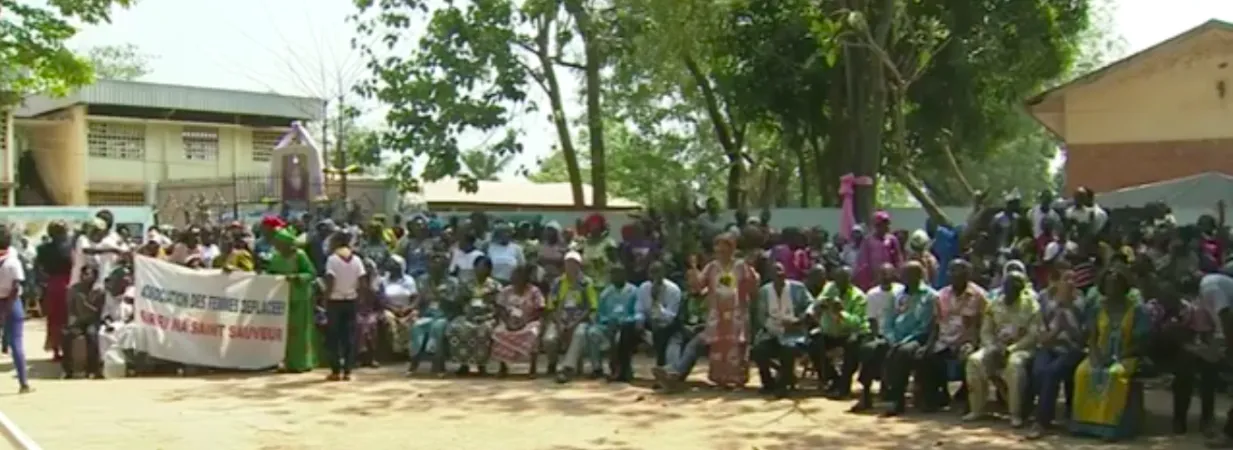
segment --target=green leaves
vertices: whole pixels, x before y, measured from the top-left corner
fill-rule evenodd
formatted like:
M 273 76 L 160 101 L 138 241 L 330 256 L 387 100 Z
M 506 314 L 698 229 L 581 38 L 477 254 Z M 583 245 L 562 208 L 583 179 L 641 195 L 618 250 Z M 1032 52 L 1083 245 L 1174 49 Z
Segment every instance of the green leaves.
M 72 52 L 64 44 L 79 32 L 76 23 L 93 24 L 110 21 L 111 8 L 116 5 L 126 7 L 132 4 L 132 0 L 47 0 L 47 6 L 36 6 L 20 0 L 0 0 L 0 92 L 15 92 L 20 94 L 41 93 L 64 95 L 76 87 L 92 82 L 94 74 L 89 63 Z
M 464 188 L 474 189 L 474 179 L 462 169 L 462 141 L 469 136 L 503 134 L 503 140 L 476 149 L 502 157 L 521 151 L 516 130 L 505 128 L 527 103 L 527 83 L 532 77 L 523 47 L 534 40 L 524 32 L 531 21 L 544 19 L 542 14 L 520 12 L 510 0 L 477 0 L 469 2 L 448 2 L 429 11 L 423 2 L 383 0 L 377 2 L 362 0 L 356 3 L 361 12 L 352 18 L 359 34 L 381 44 L 377 46 L 357 45 L 367 60 L 370 76 L 355 89 L 359 94 L 382 102 L 390 108 L 385 117 L 389 128 L 381 134 L 382 147 L 399 155 L 390 174 L 395 177 L 434 180 L 446 177 L 460 177 Z M 427 15 L 426 33 L 416 42 L 405 42 L 412 17 Z

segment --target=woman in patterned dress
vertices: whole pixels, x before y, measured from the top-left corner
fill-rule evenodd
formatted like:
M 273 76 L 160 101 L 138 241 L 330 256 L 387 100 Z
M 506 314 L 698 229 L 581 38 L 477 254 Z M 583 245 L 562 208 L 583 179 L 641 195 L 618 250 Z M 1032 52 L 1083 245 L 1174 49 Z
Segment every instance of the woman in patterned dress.
M 433 354 L 433 373 L 444 373 L 446 349 L 445 345 L 445 334 L 450 318 L 457 316 L 460 310 L 459 305 L 462 288 L 457 279 L 447 274 L 448 262 L 445 252 L 436 251 L 429 256 L 427 272 L 416 283 L 419 290 L 419 297 L 412 305 L 409 350 L 410 360 L 408 373 L 414 373 L 425 354 Z
M 485 256 L 475 258 L 472 281 L 466 284 L 463 293 L 466 299 L 462 314 L 450 321 L 446 334 L 450 351 L 450 360 L 461 365 L 456 374 L 463 375 L 469 373 L 471 365 L 476 365 L 481 375 L 486 373 L 486 365 L 491 347 L 491 338 L 494 325 L 494 308 L 497 296 L 501 289 L 501 284 L 491 277 L 492 262 Z
M 493 331 L 492 340 L 491 356 L 500 363 L 498 376 L 507 376 L 509 363 L 530 362 L 529 375 L 533 378 L 537 371 L 537 355 L 540 332 L 540 317 L 545 305 L 545 300 L 540 290 L 529 281 L 534 266 L 520 266 L 513 273 L 512 284 L 502 289 L 497 299 L 496 312 L 498 323 Z
M 747 358 L 749 345 L 750 307 L 759 282 L 757 272 L 743 260 L 735 258 L 736 236 L 730 233 L 718 235 L 714 240 L 715 259 L 704 267 L 697 281 L 702 284 L 698 288 L 704 293 L 706 304 L 706 327 L 686 345 L 679 360 L 673 367 L 658 367 L 653 371 L 658 383 L 670 390 L 677 390 L 688 375 L 701 352 L 707 351 L 709 367 L 708 379 L 720 387 L 740 387 L 748 382 L 749 362 Z

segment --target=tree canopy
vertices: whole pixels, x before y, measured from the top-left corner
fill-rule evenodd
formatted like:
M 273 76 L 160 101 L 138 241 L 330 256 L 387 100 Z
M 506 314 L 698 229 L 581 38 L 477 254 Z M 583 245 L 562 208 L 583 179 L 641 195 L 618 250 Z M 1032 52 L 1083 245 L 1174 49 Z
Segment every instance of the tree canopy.
M 21 95 L 34 92 L 56 94 L 64 94 L 76 87 L 93 82 L 94 71 L 89 61 L 76 54 L 66 46 L 67 41 L 77 34 L 81 25 L 109 22 L 113 6 L 129 7 L 134 0 L 53 0 L 40 4 L 19 0 L 0 0 L 0 92 L 8 93 L 0 98 L 0 103 L 12 103 L 19 99 Z
M 695 192 L 724 198 L 731 208 L 838 205 L 839 178 L 846 174 L 869 176 L 875 183 L 856 188 L 860 212 L 867 215 L 877 203 L 903 202 L 904 191 L 937 216 L 940 204 L 966 204 L 974 191 L 1038 190 L 1054 186 L 1049 164 L 1056 152 L 1052 139 L 1019 106 L 1025 98 L 1072 75 L 1079 64 L 1110 48 L 1101 0 L 928 2 L 909 0 L 811 2 L 806 0 L 478 0 L 439 3 L 359 1 L 354 22 L 362 35 L 378 38 L 376 45 L 361 47 L 372 73 L 357 91 L 388 106 L 389 130 L 381 135 L 383 146 L 402 155 L 396 177 L 433 180 L 449 176 L 470 177 L 466 161 L 484 152 L 496 161 L 522 151 L 519 116 L 542 113 L 554 125 L 558 143 L 530 179 L 572 183 L 576 202 L 602 205 L 609 193 L 651 204 L 671 203 Z M 492 144 L 464 152 L 462 140 L 473 132 L 504 136 Z M 423 35 L 412 41 L 411 24 L 427 20 Z M 595 198 L 582 199 L 582 182 L 595 184 Z M 578 91 L 581 105 L 562 101 L 569 89 Z
M 141 51 L 139 47 L 133 44 L 110 45 L 91 47 L 86 51 L 84 56 L 86 60 L 92 67 L 97 78 L 130 81 L 136 80 L 151 73 L 150 62 L 151 57 Z

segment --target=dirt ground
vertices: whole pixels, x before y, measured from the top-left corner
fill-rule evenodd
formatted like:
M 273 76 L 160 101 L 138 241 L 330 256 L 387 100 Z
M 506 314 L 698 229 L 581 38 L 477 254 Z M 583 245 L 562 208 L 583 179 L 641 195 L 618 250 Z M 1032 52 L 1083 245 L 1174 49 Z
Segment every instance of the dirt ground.
M 1183 450 L 1202 447 L 1197 435 L 1181 439 L 1162 435 L 1167 429 L 1168 393 L 1155 392 L 1149 397 L 1153 414 L 1149 435 L 1126 444 L 1104 445 L 1091 440 L 1057 437 L 1028 442 L 1003 423 L 960 424 L 953 413 L 886 419 L 844 413 L 851 403 L 815 398 L 767 401 L 750 391 L 721 392 L 700 388 L 668 398 L 652 392 L 644 381 L 632 386 L 583 381 L 561 386 L 546 380 L 404 378 L 399 367 L 362 370 L 351 383 L 324 383 L 324 373 L 99 380 L 55 380 L 58 371 L 41 350 L 43 324 L 32 320 L 26 328 L 28 354 L 34 359 L 34 394 L 17 395 L 8 356 L 0 356 L 0 380 L 0 409 L 46 450 L 136 449 L 386 449 L 619 450 L 636 449 L 709 450 L 866 449 L 945 449 L 949 450 L 1126 448 Z

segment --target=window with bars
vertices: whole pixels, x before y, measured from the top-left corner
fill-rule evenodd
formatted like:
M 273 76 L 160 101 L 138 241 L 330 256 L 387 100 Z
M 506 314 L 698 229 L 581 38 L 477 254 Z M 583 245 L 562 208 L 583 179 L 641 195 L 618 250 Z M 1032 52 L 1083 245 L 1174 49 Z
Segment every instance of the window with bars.
M 138 124 L 107 122 L 92 122 L 88 123 L 87 137 L 88 155 L 92 157 L 131 160 L 140 160 L 144 159 L 146 128 L 144 124 Z
M 185 127 L 181 134 L 186 159 L 192 161 L 212 161 L 217 160 L 219 153 L 219 134 L 218 129 L 214 128 L 196 127 Z
M 252 160 L 256 162 L 267 162 L 271 160 L 273 151 L 285 133 L 281 131 L 267 130 L 254 130 L 252 134 Z

